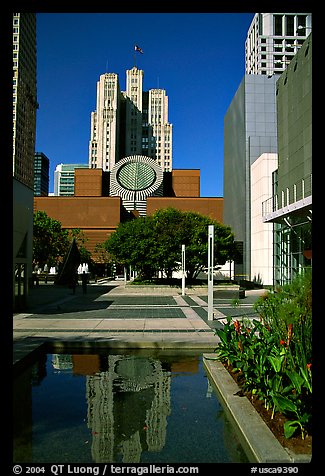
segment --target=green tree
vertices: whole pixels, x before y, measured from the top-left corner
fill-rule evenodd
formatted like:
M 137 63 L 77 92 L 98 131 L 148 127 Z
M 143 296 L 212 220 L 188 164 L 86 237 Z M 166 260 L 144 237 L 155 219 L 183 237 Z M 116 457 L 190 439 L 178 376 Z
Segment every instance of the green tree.
M 194 212 L 185 212 L 172 208 L 158 210 L 153 216 L 139 218 L 120 224 L 115 232 L 105 244 L 107 250 L 119 264 L 130 265 L 139 272 L 142 277 L 151 278 L 159 271 L 164 272 L 167 277 L 171 277 L 172 272 L 180 268 L 181 262 L 181 248 L 183 243 L 186 247 L 186 270 L 188 278 L 195 278 L 200 271 L 207 265 L 208 243 L 208 225 L 214 224 L 215 228 L 215 263 L 224 264 L 232 255 L 233 251 L 234 237 L 230 227 L 225 226 L 210 218 Z
M 234 236 L 229 226 L 226 226 L 206 216 L 193 212 L 185 212 L 183 223 L 183 243 L 186 247 L 186 270 L 188 278 L 194 278 L 207 266 L 208 256 L 208 225 L 214 225 L 214 264 L 223 265 L 228 260 L 232 258 L 234 246 Z
M 126 266 L 131 265 L 145 279 L 149 279 L 154 275 L 157 270 L 157 259 L 155 255 L 155 237 L 151 223 L 151 217 L 141 217 L 126 222 L 120 223 L 115 231 L 105 243 L 105 247 L 108 253 L 115 259 L 116 263 Z
M 152 228 L 155 238 L 155 253 L 157 268 L 161 271 L 165 273 L 168 278 L 172 278 L 172 272 L 180 268 L 181 256 L 181 248 L 182 244 L 185 244 L 186 232 L 186 222 L 184 213 L 179 210 L 172 208 L 158 210 L 150 217 L 152 224 Z
M 39 264 L 42 268 L 46 264 L 49 266 L 53 266 L 62 261 L 63 258 L 69 247 L 70 243 L 69 234 L 67 230 L 62 229 L 61 223 L 57 220 L 51 218 L 43 211 L 35 211 L 33 219 L 33 260 Z

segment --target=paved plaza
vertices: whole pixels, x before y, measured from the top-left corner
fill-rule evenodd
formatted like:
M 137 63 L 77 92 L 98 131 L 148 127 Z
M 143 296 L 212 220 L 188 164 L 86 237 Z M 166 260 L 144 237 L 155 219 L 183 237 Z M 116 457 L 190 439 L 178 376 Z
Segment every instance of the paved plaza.
M 112 281 L 103 279 L 88 284 L 87 292 L 83 295 L 82 286 L 78 285 L 74 294 L 68 287 L 58 286 L 51 283 L 43 283 L 30 289 L 28 312 L 17 313 L 13 317 L 13 328 L 14 350 L 26 348 L 26 338 L 34 338 L 35 343 L 44 339 L 54 341 L 107 342 L 111 345 L 133 345 L 147 347 L 199 348 L 208 351 L 215 350 L 219 339 L 214 330 L 225 322 L 226 316 L 232 315 L 235 319 L 245 317 L 249 318 L 256 317 L 252 305 L 264 290 L 246 291 L 245 299 L 234 299 L 234 286 L 214 286 L 214 320 L 208 320 L 208 296 L 207 285 L 185 289 L 185 296 L 178 287 L 148 286 L 141 286 L 126 284 L 122 281 Z M 14 361 L 19 359 L 20 352 L 15 352 Z

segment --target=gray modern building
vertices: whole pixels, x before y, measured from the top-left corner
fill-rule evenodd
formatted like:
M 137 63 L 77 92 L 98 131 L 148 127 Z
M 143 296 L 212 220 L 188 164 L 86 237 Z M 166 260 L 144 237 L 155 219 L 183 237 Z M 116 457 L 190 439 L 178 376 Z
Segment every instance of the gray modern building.
M 272 176 L 277 176 L 278 160 L 278 149 L 282 142 L 278 138 L 279 126 L 282 132 L 288 110 L 283 115 L 282 123 L 277 120 L 277 81 L 285 72 L 289 64 L 296 61 L 297 56 L 311 30 L 311 13 L 256 13 L 249 28 L 246 43 L 246 73 L 227 111 L 224 121 L 224 223 L 232 227 L 238 246 L 238 255 L 235 261 L 234 274 L 237 279 L 257 280 L 266 284 L 274 284 L 274 244 L 273 223 L 262 218 L 262 202 L 274 194 L 275 180 L 272 186 Z M 300 137 L 300 141 L 305 141 L 306 135 Z
M 238 244 L 239 255 L 236 261 L 234 270 L 235 278 L 251 280 L 255 277 L 251 275 L 251 221 L 250 170 L 253 163 L 264 153 L 277 153 L 276 93 L 275 95 L 277 76 L 253 75 L 246 74 L 243 79 L 227 111 L 224 121 L 224 223 L 231 226 Z
M 277 81 L 277 117 L 278 139 L 278 167 L 272 176 L 272 195 L 262 203 L 263 222 L 274 225 L 274 284 L 283 284 L 292 280 L 296 274 L 301 272 L 312 264 L 312 119 L 312 36 L 311 33 L 286 70 Z

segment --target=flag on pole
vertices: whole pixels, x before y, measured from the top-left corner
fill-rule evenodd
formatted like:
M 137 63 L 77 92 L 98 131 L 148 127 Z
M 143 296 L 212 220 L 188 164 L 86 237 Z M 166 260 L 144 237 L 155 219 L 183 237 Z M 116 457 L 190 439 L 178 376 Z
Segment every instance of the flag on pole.
M 139 52 L 143 54 L 143 50 L 137 45 L 135 45 L 134 48 L 134 50 Z

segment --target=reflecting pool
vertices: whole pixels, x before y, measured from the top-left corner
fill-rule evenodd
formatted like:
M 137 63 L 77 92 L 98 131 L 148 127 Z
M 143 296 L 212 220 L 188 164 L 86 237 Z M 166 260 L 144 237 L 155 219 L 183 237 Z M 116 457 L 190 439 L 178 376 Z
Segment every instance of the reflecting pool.
M 235 432 L 215 394 L 203 367 L 202 354 L 182 353 L 172 354 L 166 351 L 115 352 L 86 353 L 41 354 L 33 364 L 20 371 L 14 380 L 14 463 L 210 463 L 248 462 Z

